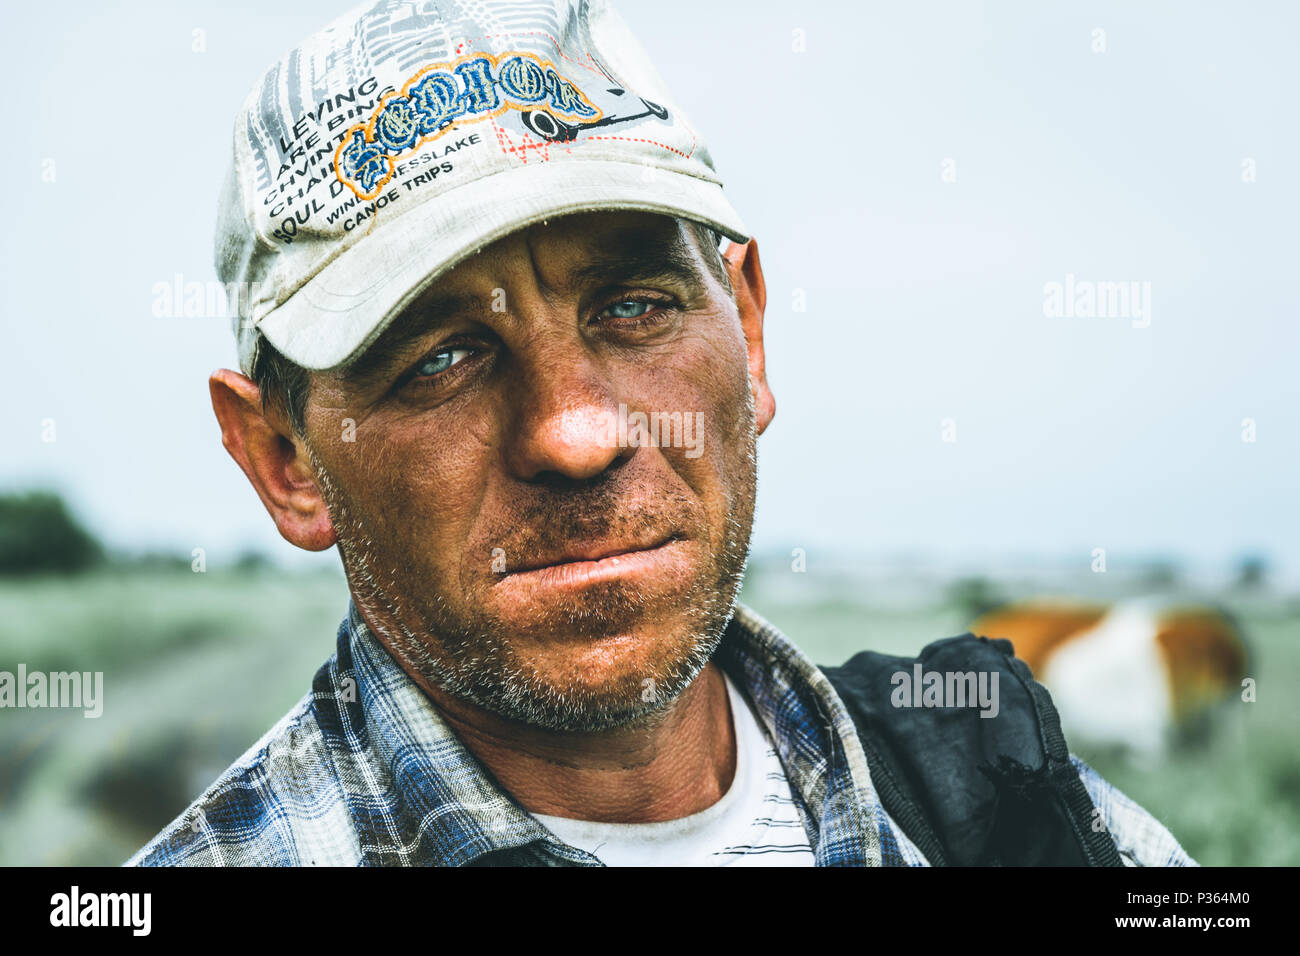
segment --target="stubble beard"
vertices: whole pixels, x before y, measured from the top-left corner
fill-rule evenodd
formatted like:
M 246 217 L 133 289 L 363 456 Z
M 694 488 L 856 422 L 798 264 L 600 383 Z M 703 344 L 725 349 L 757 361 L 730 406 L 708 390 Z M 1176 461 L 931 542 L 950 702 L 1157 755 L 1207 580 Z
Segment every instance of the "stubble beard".
M 639 683 L 602 692 L 573 686 L 559 687 L 541 678 L 514 651 L 509 630 L 489 619 L 467 620 L 449 608 L 441 594 L 415 596 L 404 592 L 398 567 L 378 548 L 346 496 L 308 446 L 308 454 L 338 538 L 338 548 L 356 608 L 406 672 L 453 697 L 505 718 L 555 731 L 590 732 L 655 724 L 696 678 L 716 652 L 732 616 L 748 558 L 756 489 L 756 421 L 753 395 L 747 387 L 743 446 L 736 466 L 741 475 L 725 523 L 724 544 L 716 555 L 712 580 L 696 578 L 681 600 L 683 638 L 671 645 L 682 650 L 639 677 Z M 570 610 L 569 622 L 587 634 L 598 630 L 603 623 L 626 619 L 629 607 L 636 611 L 645 605 L 642 597 L 620 588 L 615 594 L 596 594 Z M 616 610 L 602 599 L 620 602 Z

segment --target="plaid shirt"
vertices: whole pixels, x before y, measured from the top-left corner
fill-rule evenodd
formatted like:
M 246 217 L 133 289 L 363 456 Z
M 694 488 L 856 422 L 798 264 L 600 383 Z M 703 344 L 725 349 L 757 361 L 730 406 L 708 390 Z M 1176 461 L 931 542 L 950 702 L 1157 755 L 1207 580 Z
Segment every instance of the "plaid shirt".
M 439 715 L 435 707 L 371 633 L 353 606 L 340 628 L 336 652 L 317 672 L 310 692 L 182 814 L 126 863 L 135 865 L 602 865 L 593 855 L 563 843 L 500 788 Z M 852 720 L 824 675 L 788 638 L 749 609 L 740 604 L 714 659 L 750 698 L 783 763 L 818 866 L 925 866 L 926 860 L 880 806 Z M 1161 824 L 1076 758 L 1072 758 L 1127 865 L 1196 865 Z

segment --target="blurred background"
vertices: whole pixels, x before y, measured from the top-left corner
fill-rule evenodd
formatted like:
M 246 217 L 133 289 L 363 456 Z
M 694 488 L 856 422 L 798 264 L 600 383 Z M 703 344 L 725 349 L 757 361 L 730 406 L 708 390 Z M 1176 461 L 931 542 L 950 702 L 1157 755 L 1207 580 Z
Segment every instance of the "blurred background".
M 1300 864 L 1300 541 L 1295 481 L 1300 470 L 1300 287 L 1297 283 L 1300 135 L 1294 119 L 1300 69 L 1291 49 L 1300 15 L 1286 3 L 926 3 L 615 0 L 709 145 L 728 192 L 758 240 L 767 281 L 767 367 L 779 412 L 760 442 L 759 504 L 743 601 L 782 628 L 819 663 L 838 663 L 862 648 L 904 654 L 968 629 L 1012 638 L 1057 698 L 1073 749 L 1164 822 L 1202 864 Z M 0 670 L 103 672 L 103 716 L 67 709 L 0 708 L 0 864 L 119 864 L 170 820 L 300 698 L 331 649 L 348 596 L 336 555 L 299 553 L 282 540 L 220 442 L 205 377 L 237 362 L 225 310 L 211 300 L 213 216 L 236 108 L 268 63 L 348 6 L 348 2 L 203 2 L 8 6 L 0 16 L 0 72 L 17 97 L 0 169 L 10 186 L 3 237 L 3 323 L 11 359 L 0 385 Z M 1110 287 L 1133 295 L 1107 309 L 1085 299 Z

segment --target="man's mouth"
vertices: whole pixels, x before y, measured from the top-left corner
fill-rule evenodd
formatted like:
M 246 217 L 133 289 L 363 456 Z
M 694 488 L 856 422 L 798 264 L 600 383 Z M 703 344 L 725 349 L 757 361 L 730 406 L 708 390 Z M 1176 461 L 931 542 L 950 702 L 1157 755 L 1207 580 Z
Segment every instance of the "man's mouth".
M 642 577 L 667 571 L 680 562 L 685 543 L 681 535 L 671 534 L 649 542 L 623 543 L 570 543 L 553 553 L 540 558 L 525 558 L 519 567 L 510 567 L 502 573 L 498 584 L 535 588 L 569 590 L 617 579 Z

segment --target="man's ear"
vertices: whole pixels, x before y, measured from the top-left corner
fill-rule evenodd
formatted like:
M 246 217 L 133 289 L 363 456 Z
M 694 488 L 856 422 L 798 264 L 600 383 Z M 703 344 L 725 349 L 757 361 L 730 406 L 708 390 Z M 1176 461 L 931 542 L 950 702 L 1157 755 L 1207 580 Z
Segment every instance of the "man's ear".
M 775 415 L 775 401 L 766 379 L 763 325 L 766 296 L 765 285 L 756 240 L 752 238 L 743 245 L 731 242 L 723 254 L 747 344 L 750 385 L 754 395 L 757 433 L 762 434 Z
M 222 430 L 223 445 L 246 475 L 283 537 L 294 545 L 309 551 L 321 551 L 335 545 L 337 537 L 301 440 L 295 436 L 285 416 L 271 405 L 264 412 L 260 391 L 250 379 L 234 371 L 223 369 L 213 373 L 209 381 L 212 404 Z

